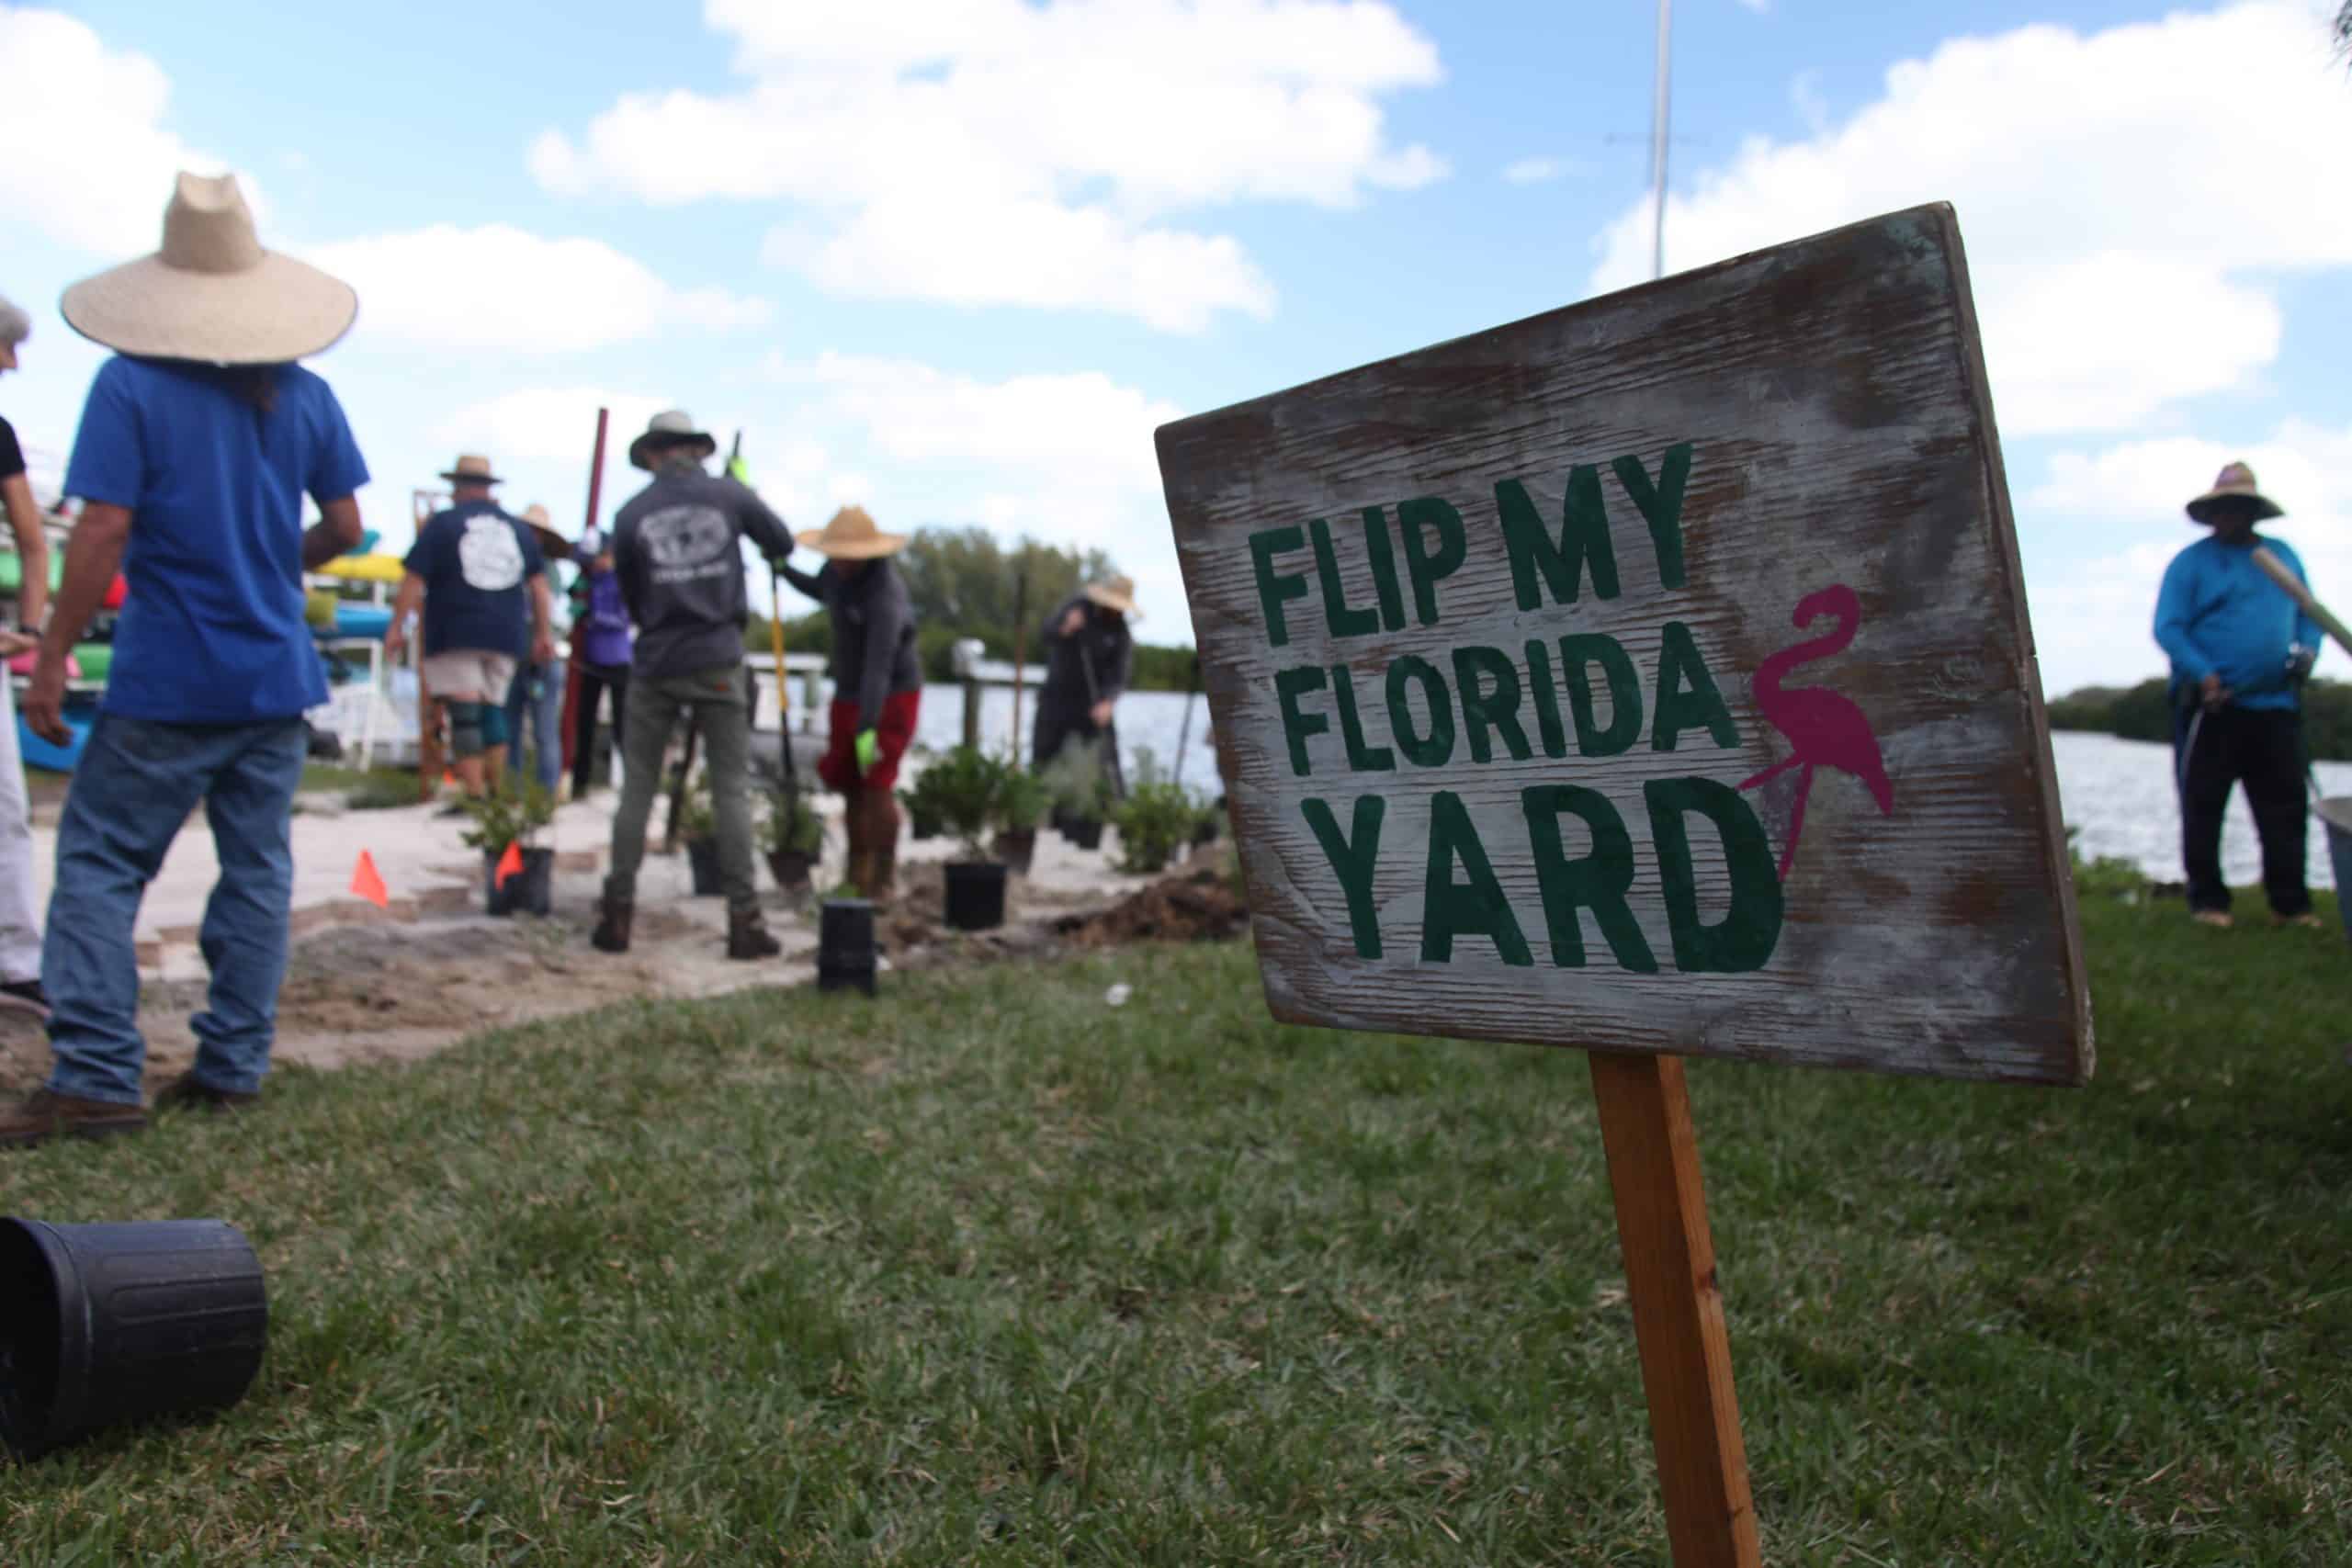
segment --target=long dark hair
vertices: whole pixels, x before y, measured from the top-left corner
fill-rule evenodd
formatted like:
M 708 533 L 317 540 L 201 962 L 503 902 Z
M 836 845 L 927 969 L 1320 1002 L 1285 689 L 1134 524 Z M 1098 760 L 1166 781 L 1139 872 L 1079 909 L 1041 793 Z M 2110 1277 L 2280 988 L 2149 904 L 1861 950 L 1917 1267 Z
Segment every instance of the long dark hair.
M 276 407 L 280 372 L 286 367 L 279 364 L 218 365 L 206 362 L 159 358 L 153 361 L 188 378 L 217 386 L 254 409 L 258 420 L 266 420 Z

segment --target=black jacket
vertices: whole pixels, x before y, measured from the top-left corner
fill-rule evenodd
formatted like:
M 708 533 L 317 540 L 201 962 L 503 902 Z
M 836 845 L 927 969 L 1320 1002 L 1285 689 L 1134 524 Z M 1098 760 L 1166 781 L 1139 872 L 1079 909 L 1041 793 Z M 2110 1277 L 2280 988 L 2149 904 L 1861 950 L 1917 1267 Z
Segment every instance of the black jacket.
M 837 701 L 855 700 L 859 706 L 859 729 L 876 728 L 888 695 L 922 688 L 915 622 L 904 581 L 888 559 L 876 560 L 854 581 L 844 578 L 831 560 L 813 575 L 784 565 L 781 572 L 801 592 L 824 604 L 830 615 L 833 642 L 831 663 Z

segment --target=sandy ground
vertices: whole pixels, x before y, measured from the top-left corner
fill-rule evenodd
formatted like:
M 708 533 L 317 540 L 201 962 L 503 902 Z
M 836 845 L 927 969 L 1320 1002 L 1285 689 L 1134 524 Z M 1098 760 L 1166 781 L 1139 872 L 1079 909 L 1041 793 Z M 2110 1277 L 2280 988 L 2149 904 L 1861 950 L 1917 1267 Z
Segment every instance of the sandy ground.
M 282 994 L 275 1060 L 327 1068 L 358 1061 L 421 1058 L 482 1030 L 647 999 L 710 997 L 750 987 L 813 982 L 817 928 L 812 902 L 786 898 L 759 868 L 770 926 L 786 948 L 780 958 L 752 964 L 725 959 L 723 900 L 694 897 L 684 856 L 650 856 L 641 874 L 634 942 L 628 955 L 603 955 L 590 946 L 613 797 L 603 795 L 561 807 L 549 838 L 560 853 L 550 918 L 491 919 L 482 914 L 479 862 L 458 839 L 464 823 L 434 816 L 430 807 L 334 814 L 335 802 L 307 799 L 296 821 L 295 941 Z M 1005 928 L 974 936 L 942 930 L 943 862 L 956 851 L 945 839 L 901 844 L 899 895 L 881 929 L 886 966 L 1008 958 L 1063 946 L 1194 933 L 1201 894 L 1171 884 L 1175 903 L 1148 879 L 1117 875 L 1115 833 L 1096 852 L 1080 852 L 1043 832 L 1030 875 L 1012 881 Z M 194 942 L 216 866 L 200 817 L 180 835 L 143 908 L 140 924 L 150 1088 L 193 1060 L 190 1016 L 203 1009 L 207 972 Z M 0 1089 L 35 1087 L 48 1069 L 46 1036 L 29 1015 L 0 1010 Z M 368 849 L 393 897 L 384 912 L 349 896 L 351 872 L 360 848 Z M 834 886 L 842 868 L 837 801 L 827 801 L 835 815 L 818 888 Z M 52 859 L 52 829 L 36 824 L 43 897 Z

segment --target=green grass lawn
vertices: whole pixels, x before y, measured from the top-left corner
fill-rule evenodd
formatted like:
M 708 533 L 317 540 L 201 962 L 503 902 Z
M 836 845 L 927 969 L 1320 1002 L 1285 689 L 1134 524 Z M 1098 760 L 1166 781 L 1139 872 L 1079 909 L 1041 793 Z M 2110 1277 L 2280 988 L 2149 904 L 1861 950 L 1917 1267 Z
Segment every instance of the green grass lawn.
M 1645 1417 L 1585 1064 L 1577 1053 L 1331 1034 L 1269 1023 L 1246 945 L 890 978 L 879 1004 L 799 990 L 628 1010 L 483 1039 L 422 1066 L 278 1076 L 265 1113 L 242 1122 L 183 1117 L 116 1146 L 60 1145 L 0 1161 L 0 1211 L 60 1220 L 221 1215 L 247 1229 L 266 1259 L 274 1297 L 271 1352 L 248 1402 L 219 1421 L 114 1436 L 0 1477 L 0 1558 L 11 1564 L 147 1562 L 1664 1563 Z M 2344 1564 L 2352 1556 L 2352 978 L 2342 933 L 2192 930 L 2178 906 L 2087 908 L 2101 1060 L 2089 1090 L 2034 1091 L 1702 1063 L 1691 1074 L 1767 1560 L 1773 1564 Z

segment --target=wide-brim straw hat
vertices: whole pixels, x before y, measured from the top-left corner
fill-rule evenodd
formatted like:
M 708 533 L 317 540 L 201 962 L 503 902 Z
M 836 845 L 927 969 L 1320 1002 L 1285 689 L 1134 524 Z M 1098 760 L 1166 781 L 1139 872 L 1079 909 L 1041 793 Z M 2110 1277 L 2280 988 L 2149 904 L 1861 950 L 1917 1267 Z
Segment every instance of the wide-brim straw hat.
M 2188 517 L 2200 524 L 2211 524 L 2218 504 L 2227 500 L 2250 503 L 2256 522 L 2283 516 L 2285 511 L 2260 492 L 2253 469 L 2244 462 L 2232 462 L 2222 468 L 2211 490 L 2190 501 L 2186 507 Z
M 505 482 L 502 477 L 495 475 L 490 459 L 485 456 L 475 454 L 461 454 L 451 469 L 442 472 L 438 477 L 448 481 L 496 485 Z
M 1082 595 L 1096 605 L 1114 611 L 1126 617 L 1138 620 L 1143 617 L 1135 602 L 1135 583 L 1126 576 L 1115 576 L 1101 582 L 1089 584 L 1081 590 Z
M 569 560 L 573 558 L 574 547 L 555 530 L 550 515 L 544 505 L 534 503 L 522 513 L 521 520 L 533 530 L 545 556 L 549 559 Z
M 898 553 L 909 542 L 906 536 L 878 531 L 871 516 L 860 507 L 851 506 L 839 510 L 822 529 L 803 531 L 796 536 L 797 542 L 831 558 L 854 560 L 879 558 Z
M 182 172 L 164 216 L 159 251 L 83 280 L 64 291 L 61 311 L 75 332 L 120 354 L 225 365 L 287 364 L 322 352 L 345 335 L 356 319 L 357 299 L 352 287 L 311 265 L 262 248 L 248 208 L 233 174 L 209 178 Z
M 717 452 L 717 443 L 711 435 L 696 427 L 693 419 L 683 410 L 670 410 L 656 413 L 650 421 L 647 430 L 632 441 L 628 453 L 629 462 L 638 468 L 650 470 L 653 466 L 648 456 L 649 448 L 658 446 L 666 447 L 683 444 L 695 444 L 702 448 L 697 460 L 707 457 Z

